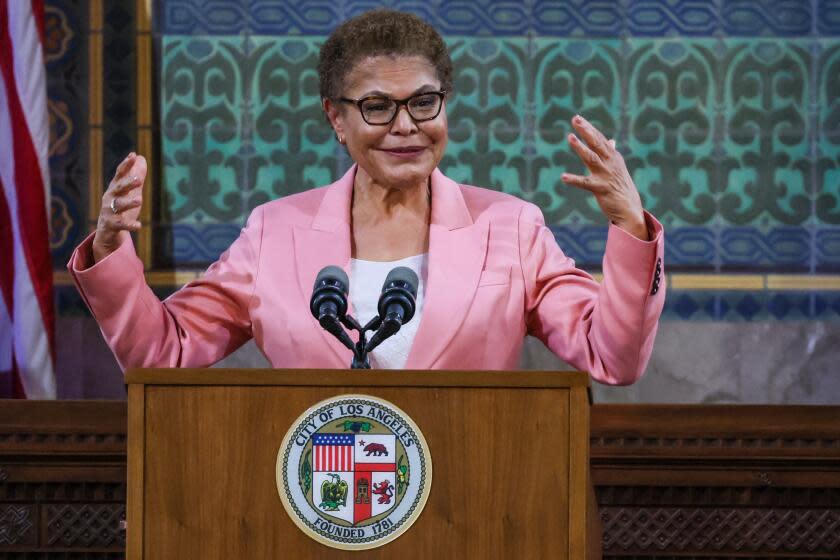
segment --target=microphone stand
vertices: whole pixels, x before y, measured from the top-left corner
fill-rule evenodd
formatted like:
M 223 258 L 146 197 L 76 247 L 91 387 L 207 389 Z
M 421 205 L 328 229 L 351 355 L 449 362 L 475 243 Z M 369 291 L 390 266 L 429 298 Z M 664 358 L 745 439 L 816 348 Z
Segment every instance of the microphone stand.
M 353 352 L 353 359 L 351 363 L 351 369 L 371 369 L 367 349 L 367 333 L 370 331 L 375 331 L 381 326 L 381 320 L 378 315 L 369 321 L 366 325 L 362 326 L 350 315 L 348 314 L 340 319 L 342 324 L 348 329 L 357 331 L 359 336 L 355 345 L 348 345 L 345 341 L 345 345 Z

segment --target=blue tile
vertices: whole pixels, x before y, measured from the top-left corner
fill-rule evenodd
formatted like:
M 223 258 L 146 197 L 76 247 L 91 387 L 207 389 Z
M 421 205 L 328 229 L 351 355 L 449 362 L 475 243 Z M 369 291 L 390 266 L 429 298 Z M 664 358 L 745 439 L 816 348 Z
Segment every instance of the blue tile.
M 626 17 L 629 35 L 638 36 L 654 36 L 661 37 L 674 35 L 683 36 L 710 36 L 720 29 L 720 17 L 714 0 L 701 0 L 690 2 L 686 2 L 682 0 L 646 0 L 629 2 L 626 11 Z
M 778 227 L 765 232 L 753 227 L 733 227 L 722 230 L 720 244 L 720 257 L 723 268 L 760 268 L 809 269 L 812 257 L 812 233 L 806 227 Z
M 714 229 L 703 227 L 680 227 L 676 228 L 667 228 L 665 237 L 666 243 L 665 260 L 668 266 L 705 266 L 713 270 L 715 264 L 715 260 L 717 253 L 717 237 Z
M 443 35 L 482 36 L 522 36 L 527 34 L 531 26 L 530 8 L 524 3 L 516 1 L 501 2 L 492 0 L 439 2 L 394 0 L 387 2 L 377 2 L 369 0 L 346 0 L 340 3 L 321 0 L 306 0 L 299 2 L 276 0 L 206 1 L 201 0 L 158 0 L 156 6 L 158 16 L 156 22 L 158 30 L 165 34 L 190 35 L 235 35 L 244 32 L 256 35 L 309 35 L 326 36 L 340 23 L 348 18 L 375 8 L 387 7 L 415 14 L 432 24 Z
M 624 29 L 624 19 L 620 3 L 611 1 L 598 1 L 576 0 L 560 2 L 553 0 L 538 0 L 534 3 L 533 12 L 533 26 L 537 35 L 556 36 L 575 36 L 616 37 L 620 35 Z
M 820 229 L 816 231 L 815 239 L 816 267 L 819 272 L 833 272 L 840 271 L 840 227 L 832 227 L 830 228 Z
M 697 292 L 683 291 L 681 292 L 669 292 L 666 298 L 662 316 L 663 320 L 677 320 L 682 321 L 691 320 L 696 321 L 703 320 L 707 321 L 715 319 L 716 297 L 713 292 Z
M 384 2 L 375 2 L 368 0 L 347 0 L 343 11 L 348 18 L 377 7 L 386 7 L 415 14 L 431 24 L 442 35 L 495 37 L 500 36 L 525 36 L 531 27 L 531 9 L 525 2 L 517 1 L 479 0 L 445 0 L 437 2 L 410 0 L 392 0 Z
M 670 290 L 667 296 L 663 313 L 663 320 L 745 322 L 762 320 L 779 321 L 840 321 L 840 292 L 747 291 Z
M 241 230 L 241 226 L 237 224 L 226 223 L 214 224 L 188 224 L 180 223 L 160 227 L 156 233 L 156 258 L 159 262 L 155 264 L 160 268 L 205 267 L 216 260 L 237 238 Z
M 663 314 L 668 318 L 672 313 L 675 318 L 683 320 L 691 319 L 697 312 L 702 310 L 702 303 L 698 302 L 697 299 L 688 294 L 679 294 L 678 296 L 669 298 L 666 302 L 666 309 Z
M 578 227 L 570 226 L 550 226 L 559 246 L 567 256 L 575 260 L 576 265 L 587 269 L 600 268 L 606 243 L 608 227 L 604 226 L 587 225 Z
M 822 35 L 836 36 L 840 34 L 840 0 L 818 0 L 817 4 L 816 19 L 818 32 Z
M 722 6 L 722 20 L 724 32 L 728 35 L 737 36 L 804 36 L 810 34 L 812 26 L 812 4 L 810 0 L 725 0 Z
M 306 0 L 294 3 L 281 0 L 243 0 L 235 2 L 224 0 L 157 0 L 155 8 L 157 30 L 165 34 L 182 35 L 236 35 L 245 31 L 255 34 L 278 35 L 327 35 L 342 19 L 339 3 L 321 0 Z

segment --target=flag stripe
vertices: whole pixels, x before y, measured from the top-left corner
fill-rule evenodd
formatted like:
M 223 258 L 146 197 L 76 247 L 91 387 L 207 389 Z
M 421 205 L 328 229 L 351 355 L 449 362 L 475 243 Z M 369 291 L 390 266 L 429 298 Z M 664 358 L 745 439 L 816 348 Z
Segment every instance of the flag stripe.
M 353 471 L 353 457 L 354 449 L 352 445 L 314 445 L 314 471 Z
M 43 0 L 32 0 L 31 6 L 39 37 L 40 44 L 43 45 L 45 41 L 45 8 Z
M 10 322 L 13 318 L 13 303 L 14 281 L 15 266 L 14 265 L 14 236 L 12 228 L 12 219 L 6 199 L 4 183 L 0 174 L 0 193 L 4 193 L 0 197 L 0 297 L 1 295 L 10 320 Z
M 14 281 L 10 314 L 14 318 L 13 329 L 14 357 L 27 397 L 48 398 L 55 396 L 54 360 L 54 314 L 52 298 L 52 267 L 49 250 L 47 196 L 48 175 L 47 160 L 49 135 L 47 121 L 43 52 L 35 19 L 39 8 L 28 2 L 11 2 L 0 0 L 0 110 L 0 145 L 11 146 L 13 153 L 0 154 L 0 170 L 13 236 Z

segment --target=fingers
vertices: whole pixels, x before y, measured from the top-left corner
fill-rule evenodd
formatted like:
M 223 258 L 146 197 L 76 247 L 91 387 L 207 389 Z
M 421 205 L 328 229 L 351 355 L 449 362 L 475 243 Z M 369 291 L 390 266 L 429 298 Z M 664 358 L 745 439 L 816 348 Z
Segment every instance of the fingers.
M 142 182 L 139 177 L 135 175 L 122 178 L 118 181 L 113 181 L 109 192 L 114 196 L 124 196 L 133 190 L 141 186 Z
M 147 163 L 144 157 L 132 151 L 118 166 L 113 179 L 112 179 L 107 191 L 114 191 L 119 195 L 123 195 L 133 188 L 142 185 L 147 172 Z
M 567 138 L 570 145 L 590 171 L 595 172 L 600 171 L 604 166 L 602 159 L 592 150 L 573 134 L 569 134 Z
M 133 198 L 122 197 L 113 197 L 109 207 L 111 212 L 118 215 L 128 210 L 142 206 L 142 198 L 138 196 Z
M 109 231 L 116 232 L 124 230 L 131 231 L 138 231 L 142 226 L 141 222 L 132 218 L 128 218 L 124 212 L 142 206 L 142 201 L 139 197 L 132 199 L 123 199 L 115 198 L 111 209 L 104 210 L 100 215 L 99 222 L 99 227 Z M 116 212 L 111 211 L 116 207 Z
M 572 120 L 572 124 L 576 131 L 591 149 L 601 159 L 605 161 L 610 159 L 615 152 L 614 144 L 611 146 L 604 135 L 595 127 L 580 115 L 576 115 Z
M 593 176 L 584 176 L 567 173 L 563 173 L 561 178 L 566 184 L 595 193 L 600 193 L 606 191 L 609 187 L 608 183 L 604 180 Z
M 118 166 L 115 175 L 114 179 L 120 178 L 130 169 L 134 162 L 136 158 L 136 153 L 132 151 L 126 157 Z

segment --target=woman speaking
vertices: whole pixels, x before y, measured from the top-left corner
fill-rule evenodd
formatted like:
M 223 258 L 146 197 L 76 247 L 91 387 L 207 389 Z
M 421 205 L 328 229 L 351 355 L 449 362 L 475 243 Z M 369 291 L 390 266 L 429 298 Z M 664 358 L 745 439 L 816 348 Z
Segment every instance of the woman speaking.
M 432 27 L 413 15 L 377 9 L 347 21 L 334 31 L 321 48 L 318 72 L 323 108 L 339 142 L 344 145 L 355 163 L 336 183 L 264 204 L 253 211 L 238 240 L 201 276 L 161 303 L 147 285 L 129 233 L 140 228 L 141 189 L 147 170 L 144 157 L 132 153 L 120 164 L 103 198 L 96 231 L 76 249 L 67 267 L 122 367 L 202 367 L 215 363 L 252 338 L 275 368 L 347 368 L 353 353 L 324 331 L 308 309 L 313 283 L 323 267 L 336 264 L 349 274 L 351 312 L 363 322 L 376 314 L 376 305 L 386 273 L 398 265 L 415 270 L 419 281 L 415 317 L 371 354 L 372 367 L 418 369 L 512 369 L 517 366 L 526 333 L 538 337 L 559 357 L 605 384 L 630 384 L 643 373 L 651 353 L 665 292 L 662 276 L 663 237 L 661 224 L 643 210 L 637 190 L 616 145 L 582 117 L 576 115 L 568 142 L 590 171 L 587 176 L 563 174 L 565 184 L 591 192 L 610 222 L 601 285 L 564 255 L 536 206 L 500 192 L 456 183 L 437 169 L 446 148 L 448 128 L 446 105 L 453 86 L 452 63 L 442 38 Z

